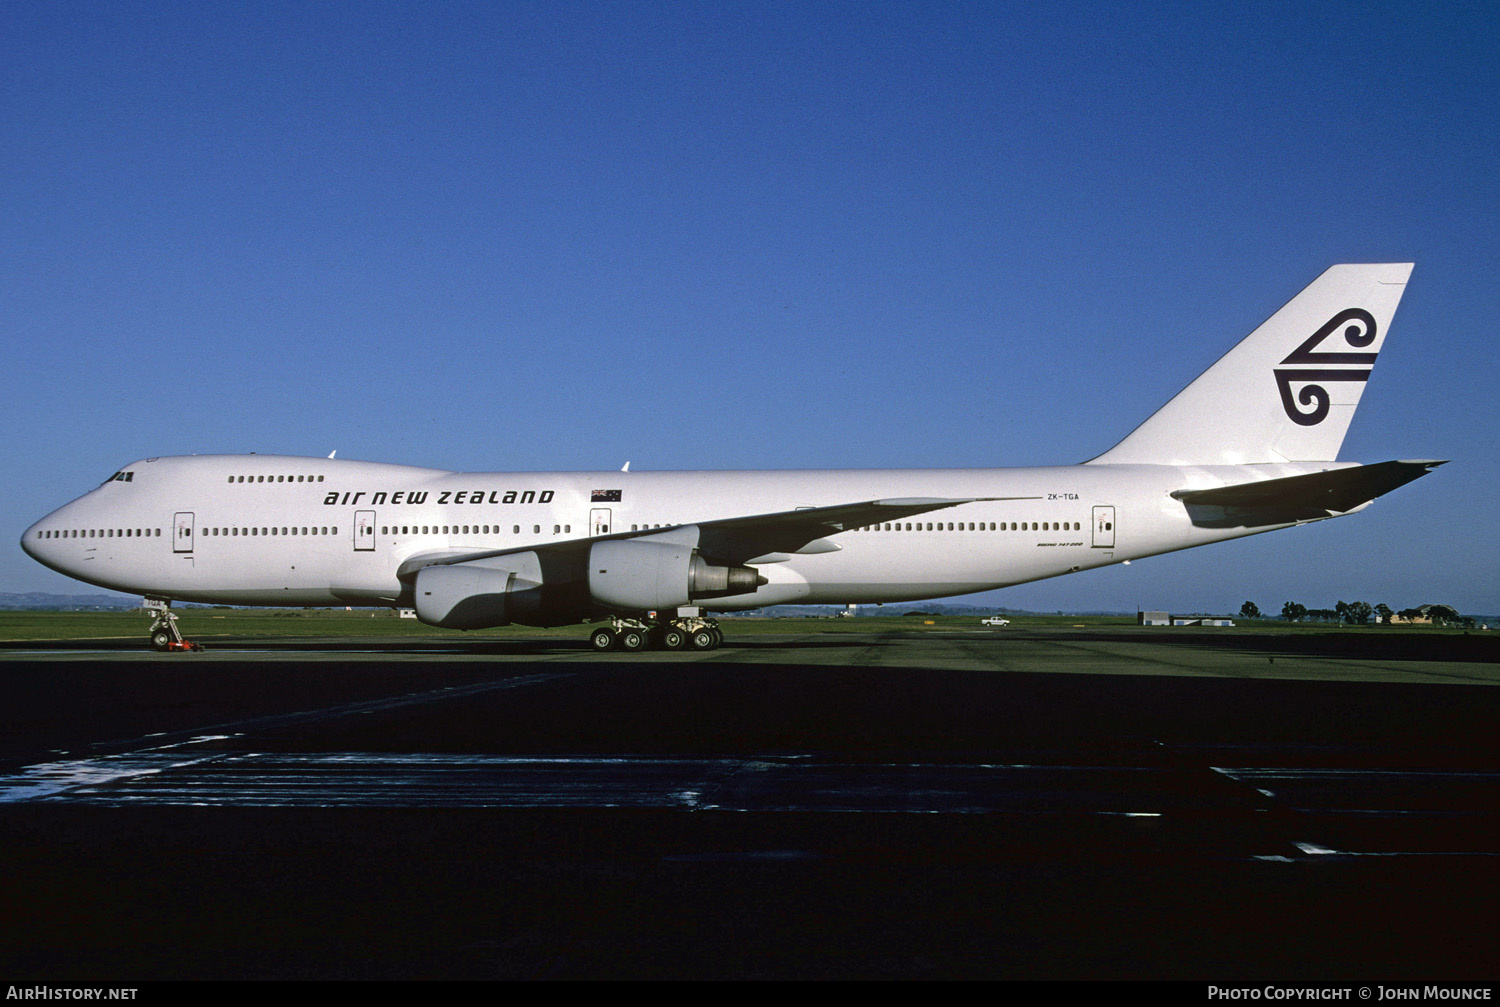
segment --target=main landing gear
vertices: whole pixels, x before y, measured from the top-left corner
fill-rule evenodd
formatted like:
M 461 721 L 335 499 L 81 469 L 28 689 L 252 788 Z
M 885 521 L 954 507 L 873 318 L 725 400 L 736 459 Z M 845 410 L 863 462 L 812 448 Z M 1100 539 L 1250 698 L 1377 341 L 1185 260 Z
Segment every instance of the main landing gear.
M 142 607 L 152 618 L 152 623 L 149 633 L 152 648 L 161 652 L 182 651 L 201 651 L 203 646 L 185 640 L 177 626 L 177 615 L 170 610 L 170 600 L 164 599 L 144 598 Z
M 601 626 L 593 630 L 590 637 L 590 646 L 594 651 L 601 652 L 618 649 L 629 653 L 648 649 L 705 651 L 719 648 L 725 637 L 715 621 L 697 616 L 675 618 L 661 623 L 631 618 L 613 617 L 609 626 Z

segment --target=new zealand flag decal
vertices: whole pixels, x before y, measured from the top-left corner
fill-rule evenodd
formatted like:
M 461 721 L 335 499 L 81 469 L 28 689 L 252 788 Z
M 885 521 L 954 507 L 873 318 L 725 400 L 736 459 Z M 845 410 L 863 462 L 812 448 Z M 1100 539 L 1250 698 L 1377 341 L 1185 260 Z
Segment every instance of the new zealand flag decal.
M 620 502 L 622 497 L 622 491 L 619 489 L 595 489 L 591 491 L 591 502 L 595 503 L 606 502 Z

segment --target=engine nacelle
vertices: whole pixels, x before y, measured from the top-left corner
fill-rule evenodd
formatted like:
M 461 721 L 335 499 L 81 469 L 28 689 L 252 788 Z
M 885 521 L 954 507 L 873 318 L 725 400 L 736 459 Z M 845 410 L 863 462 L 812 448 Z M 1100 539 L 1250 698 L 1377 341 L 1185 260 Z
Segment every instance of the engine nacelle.
M 463 629 L 486 628 L 534 618 L 541 608 L 540 592 L 542 577 L 540 561 L 534 551 L 455 564 L 427 566 L 417 572 L 414 584 L 416 613 L 422 622 L 446 628 Z
M 766 580 L 750 567 L 711 566 L 690 546 L 658 541 L 625 540 L 600 542 L 591 546 L 588 571 L 588 587 L 593 600 L 604 606 L 624 611 L 670 610 L 702 598 L 752 592 Z

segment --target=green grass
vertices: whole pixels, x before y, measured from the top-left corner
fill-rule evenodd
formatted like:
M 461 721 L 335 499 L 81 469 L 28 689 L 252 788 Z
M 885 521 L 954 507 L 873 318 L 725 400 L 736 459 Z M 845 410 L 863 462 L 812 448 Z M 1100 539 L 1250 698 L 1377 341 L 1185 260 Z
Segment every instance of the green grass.
M 206 641 L 216 637 L 389 637 L 401 638 L 454 637 L 454 631 L 433 628 L 413 619 L 401 619 L 384 610 L 278 609 L 228 609 L 180 608 L 178 624 L 187 638 Z M 145 639 L 151 619 L 139 611 L 95 612 L 0 611 L 0 641 L 136 638 Z M 768 618 L 730 616 L 724 622 L 733 624 L 735 635 L 759 635 L 767 633 L 861 633 L 963 628 L 982 629 L 978 617 L 934 617 L 930 627 L 923 618 L 894 616 L 847 618 Z M 469 631 L 469 636 L 583 637 L 583 624 L 543 629 L 518 626 Z M 1086 620 L 1076 617 L 1020 617 L 1013 625 L 1075 625 Z M 1134 620 L 1124 617 L 1088 617 L 1088 625 L 1131 624 Z
M 208 641 L 216 637 L 330 637 L 457 638 L 457 632 L 434 628 L 381 610 L 177 608 L 180 627 L 188 639 Z M 884 615 L 852 618 L 794 618 L 724 617 L 735 636 L 754 636 L 771 633 L 873 633 L 897 631 L 982 630 L 1003 633 L 1010 629 L 1135 626 L 1132 616 L 1011 615 L 1011 626 L 995 630 L 981 626 L 979 616 L 949 616 L 923 617 Z M 49 641 L 86 639 L 145 639 L 151 620 L 139 611 L 105 612 L 5 611 L 0 612 L 0 641 Z M 1274 633 L 1341 630 L 1336 625 L 1323 623 L 1288 624 L 1280 621 L 1236 620 L 1236 627 L 1210 630 L 1216 633 Z M 586 628 L 582 624 L 544 629 L 520 626 L 471 631 L 466 636 L 584 638 Z M 1391 634 L 1461 632 L 1431 627 L 1366 627 L 1345 627 L 1340 631 Z
M 427 626 L 414 619 L 400 619 L 386 611 L 198 609 L 176 609 L 179 627 L 189 640 L 208 640 L 218 637 L 425 637 L 448 632 Z M 67 612 L 21 611 L 0 613 L 0 641 L 138 638 L 144 641 L 152 620 L 142 612 Z M 578 633 L 571 627 L 558 630 L 525 629 L 526 636 Z M 481 635 L 511 635 L 524 631 L 519 626 L 477 631 Z

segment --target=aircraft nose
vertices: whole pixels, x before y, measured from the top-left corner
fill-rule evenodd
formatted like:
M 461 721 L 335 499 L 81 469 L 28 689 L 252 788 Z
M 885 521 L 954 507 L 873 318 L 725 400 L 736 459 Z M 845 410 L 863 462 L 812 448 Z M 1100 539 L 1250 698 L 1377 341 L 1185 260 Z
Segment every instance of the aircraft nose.
M 56 524 L 56 511 L 36 522 L 23 533 L 20 544 L 24 552 L 38 562 L 58 572 L 67 573 L 61 547 L 61 540 L 50 537 Z
M 26 554 L 38 561 L 50 566 L 46 559 L 42 526 L 45 519 L 34 524 L 23 533 L 20 542 L 21 547 Z

